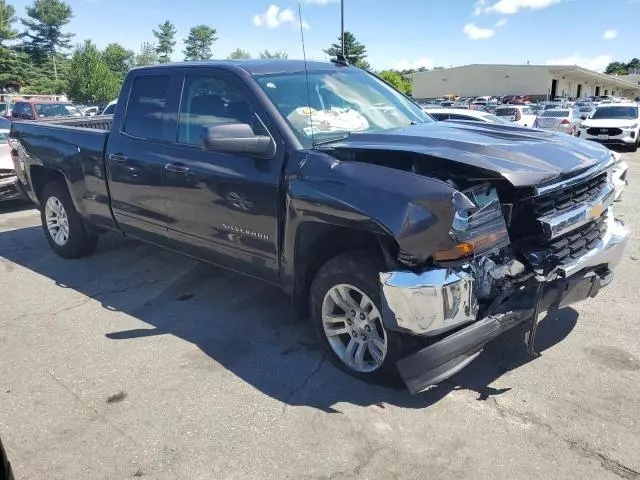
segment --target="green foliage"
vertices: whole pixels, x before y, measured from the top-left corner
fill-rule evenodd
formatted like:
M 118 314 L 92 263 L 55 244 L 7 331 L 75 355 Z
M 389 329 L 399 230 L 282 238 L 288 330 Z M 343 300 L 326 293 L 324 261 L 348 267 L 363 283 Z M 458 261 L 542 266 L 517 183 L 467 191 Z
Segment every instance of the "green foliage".
M 231 59 L 252 59 L 251 54 L 247 51 L 237 48 L 237 49 L 230 53 L 228 57 L 226 58 Z
M 26 8 L 27 18 L 20 19 L 27 30 L 21 35 L 25 39 L 24 48 L 35 61 L 42 63 L 47 58 L 52 58 L 57 51 L 70 48 L 72 34 L 62 32 L 63 27 L 68 24 L 72 17 L 72 11 L 70 6 L 61 0 L 34 0 L 33 5 Z
M 259 53 L 259 57 L 262 59 L 288 59 L 288 55 L 286 52 L 278 50 L 273 52 L 268 51 L 270 50 L 265 49 L 264 51 Z
M 158 61 L 161 63 L 169 63 L 176 44 L 175 37 L 177 31 L 174 25 L 168 20 L 158 26 L 158 30 L 151 30 L 157 40 L 156 53 L 158 56 Z
M 156 52 L 156 48 L 154 44 L 150 42 L 143 42 L 140 49 L 139 53 L 135 57 L 135 66 L 141 66 L 152 65 L 159 62 L 158 54 Z
M 344 50 L 346 59 L 350 64 L 358 66 L 363 69 L 370 70 L 370 65 L 365 61 L 366 55 L 366 47 L 358 41 L 354 35 L 350 32 L 346 31 L 344 33 Z M 330 48 L 323 51 L 332 58 L 342 54 L 342 37 L 340 36 L 337 43 L 332 44 Z
M 186 60 L 206 60 L 212 58 L 212 53 L 211 48 L 213 44 L 217 39 L 216 35 L 216 29 L 206 25 L 198 25 L 190 29 L 188 37 L 184 40 L 185 46 L 184 54 Z
M 412 89 L 412 84 L 410 80 L 403 76 L 397 71 L 393 70 L 386 70 L 377 73 L 377 76 L 394 87 L 401 92 L 406 95 L 410 94 Z
M 628 63 L 616 61 L 609 63 L 605 69 L 604 73 L 611 75 L 626 75 L 630 72 L 636 71 L 640 71 L 640 59 L 636 58 L 632 58 Z
M 122 81 L 127 72 L 134 66 L 134 61 L 135 55 L 133 51 L 125 49 L 123 46 L 117 43 L 109 43 L 102 52 L 102 59 L 112 73 L 114 73 L 119 80 Z
M 4 41 L 16 39 L 18 35 L 18 31 L 13 28 L 13 24 L 16 22 L 15 10 L 13 6 L 6 4 L 5 0 L 0 0 L 0 46 L 2 46 Z
M 74 101 L 82 103 L 96 103 L 109 101 L 117 96 L 120 86 L 120 79 L 109 68 L 104 60 L 104 56 L 90 40 L 86 40 L 84 44 L 78 46 L 72 56 L 68 77 L 68 93 Z

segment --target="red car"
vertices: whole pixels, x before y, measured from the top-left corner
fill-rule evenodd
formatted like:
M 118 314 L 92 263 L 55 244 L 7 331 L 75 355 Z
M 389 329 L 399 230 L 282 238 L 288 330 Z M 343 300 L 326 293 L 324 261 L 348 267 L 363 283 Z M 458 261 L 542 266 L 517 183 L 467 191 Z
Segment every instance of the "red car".
M 12 119 L 17 120 L 21 119 L 28 120 L 33 120 L 41 118 L 60 117 L 81 117 L 82 113 L 73 105 L 67 102 L 40 100 L 24 100 L 15 102 L 12 112 Z

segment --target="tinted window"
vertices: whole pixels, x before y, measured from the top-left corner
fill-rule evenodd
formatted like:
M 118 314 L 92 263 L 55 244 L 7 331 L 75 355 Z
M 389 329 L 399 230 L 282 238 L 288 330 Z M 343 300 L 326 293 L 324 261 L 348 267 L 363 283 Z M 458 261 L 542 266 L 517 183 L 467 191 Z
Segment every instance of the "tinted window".
M 634 120 L 638 118 L 638 107 L 616 106 L 609 107 L 597 108 L 593 113 L 590 118 L 595 119 L 625 119 Z
M 448 114 L 440 113 L 435 113 L 431 112 L 430 115 L 434 118 L 439 121 L 447 120 L 449 117 L 449 115 Z
M 102 115 L 113 115 L 115 111 L 116 105 L 117 104 L 110 104 L 112 105 L 108 105 L 103 112 Z
M 516 109 L 514 108 L 500 108 L 495 110 L 495 115 L 500 117 L 505 116 L 515 116 L 516 114 Z
M 125 121 L 124 131 L 129 134 L 141 138 L 156 140 L 162 139 L 162 129 L 163 117 L 166 108 L 167 92 L 170 76 L 145 76 L 136 78 L 133 84 L 128 103 Z
M 449 117 L 450 120 L 456 120 L 475 121 L 480 121 L 479 119 L 474 117 L 463 115 L 455 114 L 451 114 Z
M 567 117 L 571 114 L 568 110 L 554 109 L 550 109 L 552 110 L 547 110 L 541 113 L 539 117 L 547 117 L 560 118 Z
M 216 124 L 233 122 L 249 124 L 253 127 L 255 133 L 259 135 L 261 129 L 250 105 L 244 96 L 243 91 L 232 83 L 218 76 L 186 76 L 181 103 L 178 130 L 178 142 L 188 144 L 201 144 L 205 128 Z

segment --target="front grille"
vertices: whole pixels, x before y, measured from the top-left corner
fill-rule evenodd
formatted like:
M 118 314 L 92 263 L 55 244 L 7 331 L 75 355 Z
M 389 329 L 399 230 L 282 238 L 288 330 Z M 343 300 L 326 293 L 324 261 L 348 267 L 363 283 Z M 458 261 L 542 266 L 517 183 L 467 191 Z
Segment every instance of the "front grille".
M 593 127 L 587 129 L 587 134 L 594 136 L 598 135 L 602 135 L 615 136 L 622 134 L 622 130 L 619 128 L 597 128 Z
M 607 183 L 607 174 L 603 173 L 585 182 L 574 185 L 542 195 L 533 199 L 533 208 L 534 214 L 538 217 L 543 217 L 549 215 L 562 213 L 571 209 L 579 205 L 593 200 L 599 195 Z
M 607 212 L 600 217 L 594 221 L 570 232 L 549 242 L 547 246 L 551 253 L 550 260 L 557 265 L 565 265 L 587 253 L 591 249 L 595 248 L 599 240 L 603 238 L 606 231 Z

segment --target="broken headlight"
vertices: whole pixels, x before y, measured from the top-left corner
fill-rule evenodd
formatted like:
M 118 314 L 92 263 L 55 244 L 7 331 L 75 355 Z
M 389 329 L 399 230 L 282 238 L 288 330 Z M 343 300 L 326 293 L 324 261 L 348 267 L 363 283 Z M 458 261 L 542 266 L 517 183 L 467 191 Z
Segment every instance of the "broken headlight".
M 468 189 L 463 192 L 457 191 L 453 194 L 452 202 L 455 213 L 450 233 L 451 238 L 457 243 L 452 247 L 444 250 L 439 250 L 434 253 L 434 260 L 441 262 L 456 261 L 475 257 L 503 247 L 510 243 L 502 209 L 496 189 L 487 184 Z

